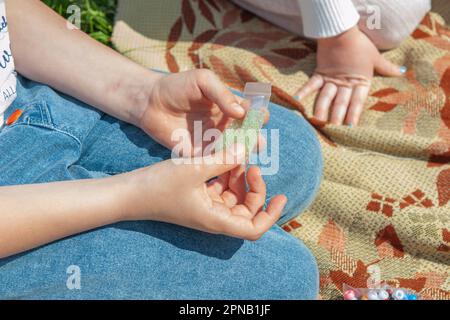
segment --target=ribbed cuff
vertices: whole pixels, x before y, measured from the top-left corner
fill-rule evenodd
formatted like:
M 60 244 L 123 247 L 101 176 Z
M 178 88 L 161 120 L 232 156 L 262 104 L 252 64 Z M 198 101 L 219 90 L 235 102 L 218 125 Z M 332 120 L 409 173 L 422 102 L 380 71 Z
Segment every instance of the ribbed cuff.
M 298 0 L 299 2 L 302 15 L 304 31 L 304 36 L 311 38 L 324 38 L 336 36 L 350 29 L 358 24 L 360 17 L 354 5 L 351 0 Z

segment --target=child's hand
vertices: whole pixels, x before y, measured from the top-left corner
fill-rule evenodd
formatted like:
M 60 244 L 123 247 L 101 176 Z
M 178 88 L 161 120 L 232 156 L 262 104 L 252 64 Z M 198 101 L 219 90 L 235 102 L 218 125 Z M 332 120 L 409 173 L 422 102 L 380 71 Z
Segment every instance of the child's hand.
M 225 151 L 206 158 L 190 160 L 199 160 L 198 164 L 177 164 L 170 160 L 130 173 L 128 182 L 129 190 L 125 197 L 129 198 L 127 207 L 132 208 L 131 213 L 124 217 L 125 220 L 153 220 L 171 223 L 215 234 L 222 234 L 234 237 L 251 240 L 257 240 L 277 222 L 287 201 L 286 197 L 281 195 L 274 197 L 265 210 L 263 208 L 266 196 L 266 186 L 257 167 L 250 168 L 247 173 L 247 181 L 250 189 L 246 192 L 245 169 L 241 164 L 245 159 L 245 147 L 241 145 L 235 145 Z
M 318 40 L 317 68 L 316 73 L 304 87 L 296 94 L 299 100 L 318 90 L 321 90 L 315 105 L 314 117 L 318 120 L 339 125 L 344 123 L 348 125 L 357 125 L 363 112 L 364 104 L 368 96 L 374 71 L 385 76 L 400 76 L 406 71 L 402 68 L 395 65 L 384 58 L 372 42 L 365 34 L 356 27 L 336 37 Z
M 148 105 L 142 114 L 137 124 L 146 132 L 156 140 L 168 148 L 173 148 L 178 142 L 171 139 L 173 132 L 178 129 L 187 129 L 194 138 L 194 121 L 201 121 L 203 131 L 213 128 L 223 131 L 233 119 L 242 119 L 246 113 L 246 108 L 241 98 L 233 94 L 220 80 L 214 73 L 208 70 L 193 70 L 186 72 L 161 76 L 152 89 Z

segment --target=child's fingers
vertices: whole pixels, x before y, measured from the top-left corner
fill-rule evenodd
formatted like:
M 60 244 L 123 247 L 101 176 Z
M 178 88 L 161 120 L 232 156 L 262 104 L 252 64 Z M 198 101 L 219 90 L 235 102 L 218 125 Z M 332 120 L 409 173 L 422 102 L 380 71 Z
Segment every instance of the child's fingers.
M 336 85 L 332 83 L 326 83 L 324 87 L 323 87 L 319 96 L 316 103 L 314 117 L 315 115 L 315 118 L 321 121 L 327 121 L 329 116 L 329 110 L 332 103 L 337 93 L 338 89 Z
M 246 185 L 245 166 L 242 165 L 234 169 L 230 172 L 229 187 L 230 191 L 224 192 L 223 197 L 225 201 L 230 207 L 243 202 L 245 198 L 246 190 Z
M 231 208 L 244 201 L 246 192 L 245 166 L 240 166 L 235 168 L 223 175 L 222 175 L 208 184 L 208 189 L 214 196 L 218 195 L 223 203 L 229 208 Z M 216 200 L 215 196 L 213 200 Z
M 257 213 L 261 210 L 265 203 L 266 195 L 266 185 L 262 177 L 260 169 L 257 167 L 251 167 L 247 173 L 247 181 L 249 189 L 245 197 L 244 204 L 254 216 Z
M 394 77 L 398 77 L 403 75 L 402 69 L 403 71 L 404 69 L 403 68 L 393 63 L 385 58 L 384 56 L 380 55 L 378 60 L 376 64 L 375 65 L 375 71 L 379 74 L 383 76 Z
M 217 224 L 222 233 L 234 237 L 248 240 L 255 241 L 262 237 L 279 219 L 287 201 L 286 196 L 280 195 L 273 198 L 269 204 L 267 210 L 258 213 L 251 219 L 248 218 L 241 215 L 232 215 L 228 214 L 223 210 L 216 210 L 216 216 L 218 219 Z
M 213 180 L 208 183 L 208 189 L 220 195 L 226 190 L 228 189 L 229 182 L 230 172 L 226 172 L 226 173 Z
M 284 195 L 278 195 L 274 197 L 273 197 L 271 201 L 269 203 L 267 207 L 266 212 L 271 216 L 277 217 L 276 218 L 275 222 L 278 221 L 278 220 L 286 205 L 288 200 L 286 196 Z
M 222 111 L 226 115 L 233 118 L 240 119 L 244 117 L 246 113 L 245 109 L 240 105 L 236 97 L 222 82 L 214 73 L 208 70 L 198 70 L 197 73 L 198 84 L 202 92 L 208 100 L 217 105 Z
M 294 96 L 300 101 L 306 97 L 320 89 L 324 84 L 324 82 L 323 77 L 317 74 L 313 76 L 312 76 L 310 80 L 306 83 L 306 85 L 301 88 Z
M 248 107 L 245 102 L 245 101 L 246 100 L 241 97 L 237 95 L 234 95 L 235 98 L 238 104 L 244 108 L 245 111 Z
M 267 124 L 269 122 L 270 118 L 270 114 L 269 110 L 266 110 L 264 121 L 264 124 Z
M 371 87 L 363 85 L 365 86 L 358 86 L 354 89 L 353 94 L 347 114 L 345 123 L 349 125 L 358 125 L 360 118 L 364 108 L 365 103 L 369 94 L 370 88 Z
M 242 165 L 235 168 L 230 172 L 229 185 L 231 189 L 236 190 L 240 188 L 245 191 L 245 172 L 246 166 Z
M 221 196 L 222 200 L 227 207 L 231 209 L 240 203 L 240 200 L 238 194 L 235 193 L 228 190 L 226 190 Z
M 194 165 L 191 164 L 180 166 L 180 173 L 188 178 L 195 179 L 198 183 L 203 183 L 228 172 L 241 165 L 245 160 L 246 149 L 244 145 L 240 144 L 234 144 L 226 149 L 209 156 L 201 158 L 193 158 L 192 161 Z
M 344 122 L 350 102 L 352 95 L 352 88 L 344 87 L 339 87 L 334 103 L 332 108 L 331 119 L 331 123 L 336 125 L 340 125 Z
M 279 220 L 287 202 L 286 196 L 282 195 L 278 195 L 273 198 L 268 205 L 266 211 L 262 211 L 255 215 L 252 222 L 253 222 L 254 232 L 253 237 L 247 238 L 249 240 L 253 240 L 253 241 L 257 240 L 275 224 Z

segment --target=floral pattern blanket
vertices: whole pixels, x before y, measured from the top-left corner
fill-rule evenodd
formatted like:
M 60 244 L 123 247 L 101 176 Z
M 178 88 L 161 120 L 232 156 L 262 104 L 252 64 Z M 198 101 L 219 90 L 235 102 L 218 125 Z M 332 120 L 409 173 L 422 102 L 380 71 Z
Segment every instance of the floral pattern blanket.
M 315 43 L 298 37 L 258 18 L 225 0 L 171 0 L 159 1 L 137 0 L 132 1 L 120 0 L 112 42 L 118 51 L 147 67 L 174 72 L 203 67 L 213 70 L 230 86 L 241 91 L 247 81 L 271 82 L 274 87 L 274 102 L 297 111 L 314 125 L 321 140 L 325 162 L 324 180 L 319 194 L 312 206 L 296 219 L 286 224 L 283 229 L 305 242 L 319 262 L 321 294 L 324 299 L 341 299 L 344 284 L 360 288 L 374 287 L 381 282 L 413 290 L 426 299 L 450 299 L 450 27 L 450 5 L 448 0 L 434 0 L 432 12 L 427 15 L 414 33 L 398 48 L 384 54 L 395 63 L 408 66 L 406 78 L 375 78 L 370 97 L 360 126 L 355 128 L 318 124 L 311 120 L 314 96 L 300 104 L 291 96 L 311 76 L 315 66 Z

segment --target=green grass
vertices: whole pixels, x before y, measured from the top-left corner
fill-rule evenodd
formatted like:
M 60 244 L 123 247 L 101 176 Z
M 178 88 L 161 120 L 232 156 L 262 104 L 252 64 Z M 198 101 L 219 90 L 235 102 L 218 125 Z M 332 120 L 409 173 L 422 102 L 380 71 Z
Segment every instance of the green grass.
M 67 13 L 67 8 L 71 5 L 78 5 L 81 9 L 81 29 L 97 40 L 107 45 L 111 45 L 110 41 L 113 28 L 113 23 L 117 5 L 117 0 L 41 0 L 55 10 L 58 13 L 67 19 L 72 13 Z

